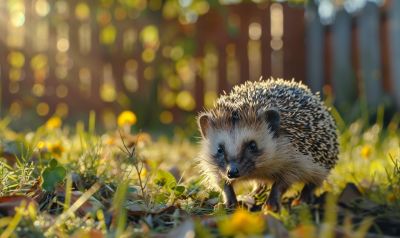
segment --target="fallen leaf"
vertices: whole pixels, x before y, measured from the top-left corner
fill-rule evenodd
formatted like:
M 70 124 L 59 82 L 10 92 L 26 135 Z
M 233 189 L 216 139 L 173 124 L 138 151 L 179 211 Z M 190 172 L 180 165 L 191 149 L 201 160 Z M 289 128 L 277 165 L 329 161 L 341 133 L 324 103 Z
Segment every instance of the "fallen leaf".
M 100 230 L 94 229 L 92 229 L 88 231 L 86 230 L 80 230 L 74 233 L 75 234 L 71 237 L 74 238 L 103 238 L 104 236 L 104 235 Z
M 42 182 L 42 178 L 40 177 L 38 177 L 35 182 L 32 186 L 27 193 L 30 197 L 31 197 L 38 203 L 40 203 L 46 194 L 47 193 L 43 191 L 41 187 Z
M 32 198 L 20 195 L 12 195 L 14 196 L 10 196 L 0 197 L 0 213 L 5 215 L 8 216 L 13 216 L 15 213 L 15 208 L 20 206 L 23 201 L 25 201 L 27 206 L 30 204 L 34 204 L 34 206 L 38 206 L 37 202 L 33 199 Z
M 126 207 L 126 209 L 129 217 L 130 216 L 142 216 L 146 215 L 149 211 L 146 207 L 145 205 L 141 204 L 133 204 Z
M 12 153 L 7 152 L 3 151 L 5 152 L 0 153 L 0 158 L 4 158 L 8 165 L 13 166 L 17 161 L 17 156 Z
M 354 183 L 347 183 L 341 194 L 338 199 L 339 206 L 340 205 L 345 206 L 349 206 L 354 200 L 361 197 L 362 195 L 358 188 L 357 187 Z

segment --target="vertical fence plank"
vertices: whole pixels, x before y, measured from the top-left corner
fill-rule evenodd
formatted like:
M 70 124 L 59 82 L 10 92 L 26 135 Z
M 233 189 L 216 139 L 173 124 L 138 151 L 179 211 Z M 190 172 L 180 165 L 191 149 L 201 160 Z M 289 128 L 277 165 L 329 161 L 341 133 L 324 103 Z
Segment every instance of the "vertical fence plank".
M 317 6 L 314 1 L 310 1 L 306 7 L 306 45 L 307 51 L 306 49 L 307 75 L 307 81 L 312 91 L 315 92 L 320 91 L 322 94 L 322 89 L 324 81 L 323 74 L 324 76 L 324 64 L 323 66 L 324 58 L 324 53 L 323 49 L 324 45 L 324 28 L 320 21 L 320 18 L 317 11 Z
M 284 24 L 283 45 L 284 63 L 283 61 L 284 69 L 284 78 L 289 79 L 294 78 L 298 81 L 305 81 L 305 69 L 306 67 L 304 59 L 305 53 L 305 25 L 304 12 L 303 8 L 288 5 L 284 3 Z
M 248 80 L 258 80 L 256 79 L 250 79 L 250 69 L 249 65 L 248 44 L 249 40 L 248 31 L 250 19 L 252 15 L 248 14 L 250 12 L 254 15 L 254 10 L 250 7 L 252 7 L 251 3 L 243 3 L 243 4 L 235 6 L 235 12 L 237 12 L 240 17 L 240 29 L 237 41 L 237 49 L 240 68 L 240 84 Z
M 264 79 L 269 78 L 271 74 L 271 61 L 270 57 L 271 53 L 270 40 L 271 42 L 270 19 L 270 11 L 269 4 L 262 10 L 261 17 L 261 25 L 262 29 L 261 42 L 261 72 Z
M 218 93 L 219 94 L 223 92 L 223 90 L 226 90 L 228 86 L 227 85 L 227 62 L 226 57 L 227 57 L 226 53 L 226 49 L 224 46 L 227 44 L 223 42 L 220 42 L 217 50 L 218 52 L 218 85 L 217 89 Z
M 381 103 L 381 98 L 383 94 L 382 83 L 382 78 L 380 56 L 379 24 L 379 9 L 376 3 L 368 2 L 357 19 L 357 26 L 359 27 L 358 38 L 359 53 L 360 61 L 362 82 L 364 86 L 363 88 L 369 110 L 375 111 L 377 106 Z
M 5 98 L 4 98 L 7 92 L 5 87 L 4 87 L 6 79 L 7 80 L 4 74 L 4 70 L 6 62 L 6 43 L 5 39 L 6 33 L 5 35 L 6 29 L 5 24 L 0 24 L 0 32 L 3 32 L 3 34 L 0 34 L 0 118 L 4 117 L 5 115 L 4 108 L 6 107 Z M 0 15 L 4 17 L 5 19 L 6 13 L 6 6 L 5 1 L 0 1 Z
M 393 87 L 392 91 L 396 102 L 397 110 L 400 111 L 400 1 L 396 0 L 391 1 L 391 6 L 389 12 L 389 21 L 390 26 L 389 35 L 391 54 L 391 63 L 392 63 L 391 67 L 392 83 Z
M 336 14 L 336 19 L 332 27 L 332 83 L 335 94 L 335 102 L 339 108 L 346 110 L 352 105 L 357 96 L 356 83 L 352 67 L 351 42 L 351 17 L 345 10 L 341 10 Z
M 382 68 L 383 90 L 385 92 L 390 92 L 392 87 L 391 78 L 390 66 L 391 66 L 390 56 L 391 52 L 390 53 L 389 30 L 389 22 L 388 11 L 389 7 L 388 3 L 391 3 L 387 1 L 386 0 L 385 5 L 381 7 L 380 22 L 380 33 L 379 33 L 381 41 L 381 64 Z

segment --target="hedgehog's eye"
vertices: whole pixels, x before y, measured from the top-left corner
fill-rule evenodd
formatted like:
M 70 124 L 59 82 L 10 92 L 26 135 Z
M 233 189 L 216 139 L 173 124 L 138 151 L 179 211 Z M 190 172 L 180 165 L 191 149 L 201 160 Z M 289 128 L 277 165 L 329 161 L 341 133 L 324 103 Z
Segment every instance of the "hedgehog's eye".
M 219 144 L 217 150 L 217 154 L 219 155 L 223 155 L 224 153 L 224 149 L 223 145 Z
M 255 153 L 259 150 L 258 149 L 257 145 L 255 141 L 251 141 L 248 143 L 248 147 L 250 151 L 250 152 Z

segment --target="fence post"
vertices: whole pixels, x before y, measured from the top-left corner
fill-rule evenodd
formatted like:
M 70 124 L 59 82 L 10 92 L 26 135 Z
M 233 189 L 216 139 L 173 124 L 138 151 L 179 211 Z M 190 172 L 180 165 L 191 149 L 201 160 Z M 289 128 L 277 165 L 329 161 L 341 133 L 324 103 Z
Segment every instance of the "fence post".
M 332 54 L 332 83 L 335 94 L 335 103 L 340 109 L 345 110 L 351 107 L 357 95 L 354 72 L 352 71 L 351 40 L 351 16 L 343 9 L 339 11 L 338 10 L 334 24 L 332 26 L 332 47 L 333 45 Z
M 4 85 L 4 81 L 7 80 L 4 75 L 3 72 L 6 62 L 6 58 L 5 54 L 6 44 L 5 32 L 6 29 L 5 24 L 0 24 L 0 32 L 4 32 L 0 36 L 0 120 L 4 115 L 4 109 L 2 108 L 6 108 L 6 106 L 4 100 L 4 95 L 3 91 L 7 90 L 2 86 Z M 5 9 L 6 5 L 3 0 L 0 3 L 0 13 L 2 16 L 6 16 L 5 13 Z
M 362 92 L 364 93 L 366 99 L 367 105 L 370 110 L 375 111 L 378 105 L 382 102 L 381 98 L 383 94 L 381 64 L 379 32 L 379 9 L 376 3 L 368 2 L 362 10 L 357 20 L 357 24 L 359 28 L 358 36 L 359 54 L 361 70 L 361 76 L 363 88 Z
M 399 112 L 400 110 L 400 1 L 396 0 L 392 0 L 389 9 L 389 39 L 390 45 L 389 45 L 391 53 L 391 71 L 393 88 L 392 91 L 394 95 L 396 105 Z
M 324 27 L 321 23 L 320 18 L 318 14 L 317 4 L 313 1 L 309 1 L 307 5 L 305 13 L 306 15 L 306 60 L 307 64 L 306 81 L 310 87 L 313 92 L 322 92 L 323 85 L 324 81 L 323 75 L 324 69 L 324 54 L 323 50 L 324 44 Z

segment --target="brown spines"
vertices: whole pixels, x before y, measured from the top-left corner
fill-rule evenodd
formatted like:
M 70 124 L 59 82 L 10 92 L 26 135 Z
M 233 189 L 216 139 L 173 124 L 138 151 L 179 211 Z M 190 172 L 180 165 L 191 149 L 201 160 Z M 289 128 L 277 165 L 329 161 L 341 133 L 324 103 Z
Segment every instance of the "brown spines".
M 281 119 L 280 130 L 289 138 L 291 142 L 299 151 L 305 155 L 312 155 L 313 160 L 327 168 L 332 168 L 336 163 L 338 151 L 338 147 L 335 123 L 327 108 L 320 99 L 319 94 L 313 94 L 308 87 L 303 84 L 293 81 L 287 81 L 280 79 L 269 79 L 265 81 L 247 82 L 243 84 L 235 86 L 229 94 L 225 94 L 220 96 L 217 101 L 214 108 L 209 111 L 212 124 L 215 128 L 228 129 L 233 127 L 236 122 L 238 126 L 257 127 L 262 121 L 258 116 L 270 109 L 275 109 L 280 113 Z M 240 120 L 232 120 L 232 113 L 236 112 Z
M 211 126 L 217 129 L 221 129 L 228 130 L 236 126 L 239 127 L 248 126 L 252 127 L 257 128 L 261 125 L 262 121 L 258 115 L 256 109 L 252 107 L 229 108 L 225 107 L 217 107 L 207 112 L 211 123 L 210 127 Z

